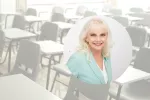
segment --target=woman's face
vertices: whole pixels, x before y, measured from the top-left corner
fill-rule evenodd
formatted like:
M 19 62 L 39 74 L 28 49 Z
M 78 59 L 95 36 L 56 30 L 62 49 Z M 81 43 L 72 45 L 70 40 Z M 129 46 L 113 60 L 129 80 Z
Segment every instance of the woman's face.
M 90 26 L 89 31 L 88 31 L 86 39 L 85 39 L 89 46 L 91 50 L 98 51 L 102 51 L 102 50 L 105 45 L 107 41 L 108 35 L 108 31 L 105 25 L 104 25 L 100 23 L 94 24 L 96 23 L 92 23 Z

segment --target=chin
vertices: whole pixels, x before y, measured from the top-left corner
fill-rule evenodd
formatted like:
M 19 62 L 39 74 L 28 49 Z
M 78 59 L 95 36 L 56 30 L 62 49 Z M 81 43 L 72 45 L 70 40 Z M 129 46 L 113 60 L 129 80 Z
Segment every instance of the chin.
M 101 47 L 92 48 L 96 51 L 101 51 L 102 49 L 102 47 Z
M 102 51 L 102 49 L 95 49 L 95 51 Z

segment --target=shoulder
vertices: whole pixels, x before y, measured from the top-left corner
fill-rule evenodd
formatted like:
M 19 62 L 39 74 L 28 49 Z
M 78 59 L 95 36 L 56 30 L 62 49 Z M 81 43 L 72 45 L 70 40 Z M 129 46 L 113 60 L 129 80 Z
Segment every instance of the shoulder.
M 77 59 L 81 59 L 86 56 L 86 53 L 81 51 L 76 51 L 78 52 L 73 53 L 70 58 L 70 59 L 74 59 L 72 58 Z
M 85 63 L 86 53 L 84 52 L 79 52 L 81 51 L 77 52 L 76 52 L 72 54 L 67 62 L 67 64 L 71 64 L 74 63 L 79 64 L 83 64 L 84 61 Z

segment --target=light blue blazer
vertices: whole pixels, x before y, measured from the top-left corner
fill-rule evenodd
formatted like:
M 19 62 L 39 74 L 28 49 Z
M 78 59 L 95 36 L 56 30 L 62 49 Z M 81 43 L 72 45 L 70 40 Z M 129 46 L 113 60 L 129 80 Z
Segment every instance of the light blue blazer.
M 67 63 L 68 68 L 69 68 L 73 75 L 74 75 L 81 80 L 90 84 L 106 84 L 104 80 L 103 74 L 102 73 L 99 67 L 98 67 L 96 62 L 92 54 L 93 53 L 89 53 L 89 56 L 90 60 L 87 59 L 87 53 L 80 51 L 82 52 L 77 52 L 72 55 L 69 59 Z M 112 79 L 112 72 L 110 58 L 104 58 L 104 62 L 108 78 L 108 83 L 110 83 Z

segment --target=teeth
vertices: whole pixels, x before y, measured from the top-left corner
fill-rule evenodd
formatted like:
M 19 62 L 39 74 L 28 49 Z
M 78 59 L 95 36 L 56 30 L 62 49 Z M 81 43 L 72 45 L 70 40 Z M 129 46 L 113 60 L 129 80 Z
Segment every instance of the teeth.
M 94 44 L 97 45 L 102 45 L 100 44 Z
M 93 43 L 97 46 L 103 45 L 102 44 L 102 43 Z
M 103 44 L 101 43 L 93 43 L 96 44 Z

